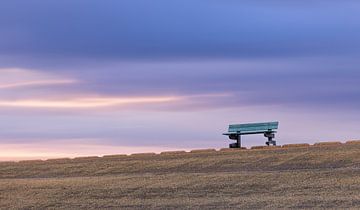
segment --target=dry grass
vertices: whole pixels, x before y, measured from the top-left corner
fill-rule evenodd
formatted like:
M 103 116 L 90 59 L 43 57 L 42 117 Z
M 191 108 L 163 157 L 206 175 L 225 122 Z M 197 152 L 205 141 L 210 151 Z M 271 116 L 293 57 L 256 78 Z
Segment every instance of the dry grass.
M 212 153 L 217 151 L 214 149 L 200 149 L 198 150 L 191 150 L 190 153 L 210 153 L 208 152 Z
M 360 208 L 360 144 L 327 145 L 329 144 L 314 147 L 298 147 L 269 149 L 241 150 L 237 149 L 218 151 L 205 150 L 201 152 L 189 153 L 164 153 L 167 155 L 153 155 L 109 156 L 105 158 L 93 158 L 63 159 L 48 161 L 28 161 L 16 163 L 0 163 L 0 209 L 96 209 L 100 208 L 119 209 L 141 209 L 145 208 L 168 209 L 182 209 L 186 208 L 203 209 L 224 209 L 241 208 L 245 209 L 264 208 Z
M 314 146 L 337 146 L 342 144 L 343 143 L 339 142 L 333 141 L 335 142 L 319 142 L 314 144 Z
M 173 155 L 182 154 L 186 154 L 186 151 L 166 151 L 164 152 L 159 153 L 162 155 Z
M 346 144 L 360 144 L 360 140 L 349 140 L 351 141 L 347 141 Z
M 300 144 L 286 144 L 281 147 L 285 148 L 300 147 L 308 147 L 311 145 L 309 144 L 304 143 Z

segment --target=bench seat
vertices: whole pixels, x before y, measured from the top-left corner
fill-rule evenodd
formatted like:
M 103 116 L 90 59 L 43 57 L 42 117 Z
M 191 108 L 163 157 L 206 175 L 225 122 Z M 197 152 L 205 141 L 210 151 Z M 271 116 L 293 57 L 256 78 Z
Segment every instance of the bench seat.
M 260 130 L 256 131 L 251 131 L 235 132 L 231 132 L 223 133 L 223 135 L 232 135 L 239 134 L 243 135 L 256 134 L 262 134 L 266 132 L 269 132 L 269 130 Z M 276 131 L 271 131 L 272 133 L 276 133 Z

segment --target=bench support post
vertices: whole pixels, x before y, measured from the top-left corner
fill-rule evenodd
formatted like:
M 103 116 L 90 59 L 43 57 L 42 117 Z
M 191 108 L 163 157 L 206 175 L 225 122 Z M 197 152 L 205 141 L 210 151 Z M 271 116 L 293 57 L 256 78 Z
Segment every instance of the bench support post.
M 238 134 L 237 141 L 237 148 L 241 148 L 241 136 L 242 135 Z
M 275 134 L 271 131 L 267 132 L 266 133 L 265 131 L 264 136 L 268 138 L 268 141 L 266 143 L 267 146 L 271 146 L 269 145 L 273 144 L 271 145 L 276 146 L 276 141 L 273 140 L 274 137 L 275 139 Z
M 236 140 L 236 143 L 233 143 L 229 144 L 229 148 L 241 148 L 241 134 L 238 133 L 238 134 L 229 135 L 229 138 L 233 140 Z

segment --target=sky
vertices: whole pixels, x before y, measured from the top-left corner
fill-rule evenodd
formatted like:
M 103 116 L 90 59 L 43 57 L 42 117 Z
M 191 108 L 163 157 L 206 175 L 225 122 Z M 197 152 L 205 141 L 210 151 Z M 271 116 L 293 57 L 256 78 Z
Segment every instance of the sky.
M 33 0 L 2 0 L 0 4 L 0 120 L 0 160 L 12 160 L 148 152 L 158 152 L 170 150 L 188 150 L 202 148 L 225 148 L 232 141 L 221 135 L 231 123 L 279 121 L 280 125 L 276 138 L 278 144 L 301 143 L 312 143 L 322 141 L 343 141 L 360 138 L 360 13 L 360 2 L 355 0 L 343 1 L 336 0 L 298 1 L 273 0 L 269 1 L 231 0 L 158 0 L 154 1 L 136 0 L 75 0 L 49 1 Z M 244 146 L 262 145 L 266 141 L 262 135 L 243 137 Z

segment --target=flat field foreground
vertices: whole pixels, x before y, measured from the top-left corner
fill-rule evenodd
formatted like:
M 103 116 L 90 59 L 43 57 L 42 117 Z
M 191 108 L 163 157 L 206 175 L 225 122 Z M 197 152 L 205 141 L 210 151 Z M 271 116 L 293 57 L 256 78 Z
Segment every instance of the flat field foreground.
M 347 208 L 360 209 L 360 142 L 354 142 L 345 144 L 328 144 L 322 145 L 284 148 L 240 150 L 230 149 L 219 151 L 204 150 L 187 153 L 143 154 L 124 156 L 93 157 L 72 159 L 62 159 L 43 161 L 25 161 L 17 163 L 0 162 L 0 209 L 117 209 L 219 209 L 290 208 L 329 208 L 342 209 Z

